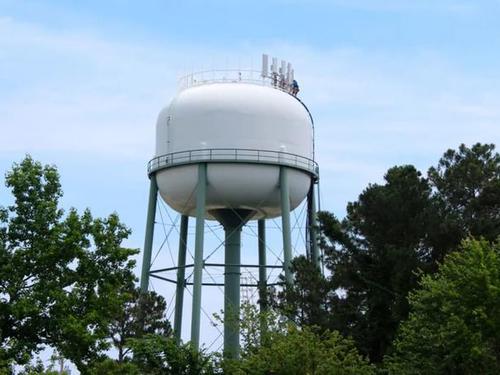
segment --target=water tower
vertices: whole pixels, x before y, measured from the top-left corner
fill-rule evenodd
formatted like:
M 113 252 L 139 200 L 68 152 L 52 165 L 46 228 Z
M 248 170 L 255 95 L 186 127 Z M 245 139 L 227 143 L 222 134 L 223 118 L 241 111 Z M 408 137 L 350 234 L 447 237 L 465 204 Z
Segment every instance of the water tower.
M 239 332 L 238 321 L 240 304 L 241 230 L 250 221 L 258 221 L 258 257 L 259 281 L 254 286 L 259 289 L 261 309 L 265 309 L 266 271 L 271 266 L 266 263 L 266 219 L 281 217 L 283 260 L 282 268 L 287 283 L 293 283 L 290 267 L 292 256 L 290 213 L 307 198 L 307 220 L 306 232 L 308 257 L 319 266 L 319 256 L 315 228 L 318 167 L 314 159 L 314 124 L 309 110 L 297 96 L 297 88 L 291 64 L 273 58 L 270 67 L 267 55 L 263 55 L 262 70 L 257 72 L 247 70 L 202 72 L 189 75 L 181 79 L 179 92 L 169 105 L 160 112 L 156 130 L 156 155 L 148 164 L 150 190 L 141 280 L 141 290 L 148 290 L 151 268 L 151 256 L 158 194 L 169 207 L 181 214 L 180 236 L 178 255 L 174 325 L 174 334 L 179 340 L 182 324 L 184 291 L 187 286 L 185 272 L 187 267 L 193 267 L 192 295 L 191 344 L 199 348 L 202 293 L 204 263 L 204 232 L 205 220 L 216 220 L 223 226 L 225 234 L 224 249 L 224 356 L 235 359 L 239 354 Z M 196 219 L 193 264 L 186 264 L 186 247 L 189 216 Z

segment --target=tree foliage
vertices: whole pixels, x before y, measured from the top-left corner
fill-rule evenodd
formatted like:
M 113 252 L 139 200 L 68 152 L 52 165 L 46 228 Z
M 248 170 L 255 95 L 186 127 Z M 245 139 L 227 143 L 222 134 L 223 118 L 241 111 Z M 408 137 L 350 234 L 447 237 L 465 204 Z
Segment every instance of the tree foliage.
M 59 205 L 62 191 L 57 170 L 54 166 L 45 166 L 28 156 L 6 174 L 6 185 L 13 193 L 13 203 L 6 208 L 0 208 L 0 374 L 12 375 L 14 365 L 24 365 L 24 373 L 53 373 L 39 362 L 32 363 L 32 356 L 45 347 L 53 347 L 66 359 L 74 363 L 82 374 L 154 374 L 158 373 L 187 374 L 205 374 L 210 368 L 208 357 L 185 346 L 176 346 L 171 336 L 171 327 L 165 316 L 166 301 L 154 292 L 142 293 L 135 286 L 133 255 L 138 251 L 122 247 L 130 232 L 114 213 L 105 218 L 94 218 L 88 209 L 80 213 L 71 208 L 66 215 Z M 113 346 L 118 350 L 118 361 L 108 358 L 108 350 Z M 134 351 L 133 360 L 129 354 Z
M 173 338 L 168 338 L 158 335 L 153 335 L 149 334 L 137 339 L 130 340 L 130 344 L 134 355 L 132 362 L 139 368 L 141 374 L 150 375 L 208 375 L 215 374 L 215 370 L 211 356 L 207 356 L 201 351 L 197 351 L 190 344 L 181 345 L 177 344 Z
M 387 365 L 393 374 L 500 374 L 500 285 L 500 243 L 492 244 L 484 240 L 479 241 L 469 240 L 463 243 L 461 251 L 448 255 L 436 275 L 427 275 L 422 278 L 419 289 L 410 294 L 411 315 L 402 325 L 394 346 L 394 353 L 386 359 Z
M 226 373 L 260 375 L 270 374 L 297 375 L 346 375 L 350 374 L 362 375 L 374 374 L 374 368 L 359 354 L 352 341 L 344 338 L 337 332 L 325 332 L 319 336 L 313 329 L 306 327 L 299 329 L 291 324 L 286 332 L 267 332 L 264 342 L 253 351 L 244 356 L 240 361 L 226 364 L 226 370 L 231 369 Z
M 135 277 L 133 273 L 134 261 L 129 258 L 137 251 L 121 247 L 122 241 L 127 238 L 130 232 L 119 220 L 117 215 L 113 214 L 104 219 L 94 218 L 87 209 L 81 216 L 72 208 L 66 216 L 58 204 L 62 192 L 56 167 L 44 166 L 27 156 L 21 163 L 15 164 L 6 177 L 6 186 L 11 189 L 14 199 L 13 204 L 1 211 L 0 221 L 0 358 L 5 368 L 12 363 L 22 364 L 28 362 L 32 354 L 49 345 L 55 347 L 64 356 L 74 362 L 82 373 L 91 362 L 99 360 L 110 346 L 108 329 L 111 321 L 129 297 L 129 290 L 133 288 Z
M 328 272 L 325 278 L 303 259 L 294 261 L 295 285 L 284 292 L 278 302 L 281 311 L 301 325 L 316 325 L 325 330 L 336 330 L 354 339 L 361 353 L 368 355 L 373 362 L 380 362 L 390 346 L 401 321 L 407 318 L 409 312 L 408 293 L 415 288 L 421 275 L 435 271 L 440 260 L 458 246 L 462 240 L 470 235 L 482 236 L 491 241 L 500 235 L 500 157 L 492 145 L 477 144 L 469 148 L 461 144 L 458 150 L 447 150 L 436 167 L 430 168 L 426 178 L 411 165 L 390 168 L 385 176 L 384 184 L 370 184 L 360 195 L 357 201 L 348 204 L 346 217 L 341 221 L 329 212 L 320 212 L 321 246 L 325 253 L 324 261 Z
M 130 291 L 131 296 L 122 306 L 122 308 L 115 315 L 109 326 L 110 334 L 114 346 L 118 351 L 118 362 L 123 362 L 130 351 L 129 340 L 135 338 L 139 338 L 146 334 L 170 337 L 172 332 L 170 322 L 165 318 L 166 303 L 165 299 L 154 292 L 143 293 L 138 288 Z

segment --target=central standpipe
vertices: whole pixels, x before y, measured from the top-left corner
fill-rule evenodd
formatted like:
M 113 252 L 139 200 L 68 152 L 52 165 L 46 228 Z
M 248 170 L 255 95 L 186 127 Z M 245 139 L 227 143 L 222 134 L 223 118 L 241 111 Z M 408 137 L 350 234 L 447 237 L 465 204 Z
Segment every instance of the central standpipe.
M 217 219 L 224 228 L 225 234 L 225 255 L 224 292 L 225 296 L 224 305 L 224 357 L 230 359 L 238 359 L 240 350 L 239 344 L 240 326 L 239 322 L 240 316 L 240 280 L 241 274 L 240 270 L 241 258 L 241 234 L 242 228 L 250 218 L 254 215 L 254 211 L 243 209 L 219 209 L 210 211 L 211 215 Z
M 204 227 L 205 217 L 206 194 L 207 178 L 207 167 L 206 163 L 200 163 L 198 166 L 198 179 L 196 191 L 196 221 L 195 244 L 194 269 L 193 274 L 193 293 L 192 310 L 191 333 L 191 344 L 195 349 L 199 349 L 200 333 L 201 305 L 202 282 L 203 264 Z

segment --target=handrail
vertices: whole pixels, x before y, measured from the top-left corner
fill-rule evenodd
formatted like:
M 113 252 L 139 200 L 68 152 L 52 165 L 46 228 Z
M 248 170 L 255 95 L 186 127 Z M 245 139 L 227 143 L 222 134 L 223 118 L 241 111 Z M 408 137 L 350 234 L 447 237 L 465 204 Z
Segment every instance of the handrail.
M 215 148 L 213 149 L 199 149 L 174 152 L 158 156 L 150 160 L 147 167 L 148 175 L 152 175 L 156 171 L 181 165 L 192 164 L 203 162 L 232 163 L 246 163 L 257 164 L 282 165 L 305 171 L 312 175 L 316 180 L 319 175 L 319 169 L 318 165 L 314 160 L 298 155 L 281 151 L 250 149 L 224 148 Z
M 180 91 L 192 87 L 215 83 L 249 83 L 263 86 L 272 87 L 291 94 L 292 90 L 291 83 L 286 81 L 286 79 L 278 74 L 272 74 L 268 76 L 262 76 L 262 71 L 243 69 L 214 69 L 195 72 L 183 76 L 178 79 L 178 90 Z

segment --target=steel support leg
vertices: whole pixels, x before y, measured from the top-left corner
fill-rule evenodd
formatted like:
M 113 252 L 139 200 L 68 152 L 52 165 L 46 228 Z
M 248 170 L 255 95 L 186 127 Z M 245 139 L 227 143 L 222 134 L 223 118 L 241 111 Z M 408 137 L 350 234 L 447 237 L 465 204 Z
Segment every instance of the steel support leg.
M 174 325 L 174 336 L 177 342 L 180 343 L 181 339 L 182 322 L 183 304 L 184 299 L 185 277 L 186 250 L 187 248 L 188 220 L 188 216 L 182 214 L 181 219 L 179 243 L 177 279 L 175 308 Z
M 266 240 L 265 225 L 265 221 L 266 220 L 262 219 L 258 221 L 258 250 L 259 272 L 259 297 L 260 311 L 263 312 L 267 309 L 267 275 L 266 264 L 267 266 L 266 257 Z
M 309 202 L 308 203 L 309 228 L 308 229 L 310 234 L 309 238 L 311 243 L 311 259 L 318 269 L 320 269 L 320 257 L 318 244 L 317 231 L 317 221 L 316 200 L 315 185 L 312 181 L 310 191 L 308 195 Z
M 291 261 L 292 257 L 291 238 L 290 213 L 290 199 L 289 195 L 288 172 L 286 167 L 280 166 L 280 193 L 281 197 L 282 231 L 283 238 L 284 266 L 285 279 L 287 284 L 292 284 Z
M 158 190 L 155 175 L 150 176 L 150 186 L 148 206 L 146 226 L 144 247 L 143 252 L 143 259 L 141 276 L 140 287 L 141 292 L 147 292 L 149 284 L 149 273 L 151 265 L 151 258 L 153 241 L 156 210 Z
M 200 333 L 201 304 L 202 282 L 203 258 L 204 230 L 206 194 L 207 176 L 207 167 L 206 163 L 200 163 L 198 169 L 198 182 L 196 192 L 196 222 L 195 245 L 194 274 L 193 272 L 193 294 L 192 311 L 191 334 L 191 344 L 195 349 L 199 349 Z
M 241 252 L 241 225 L 239 224 L 233 227 L 225 226 L 225 278 L 224 325 L 224 358 L 235 359 L 239 358 L 239 324 L 240 302 L 240 274 Z
M 267 271 L 266 267 L 267 263 L 266 258 L 266 242 L 265 223 L 265 219 L 260 219 L 262 220 L 258 220 L 258 249 L 259 271 L 259 300 L 261 317 L 260 318 L 260 323 L 261 339 L 267 330 L 267 320 L 265 315 L 264 315 L 267 310 Z

